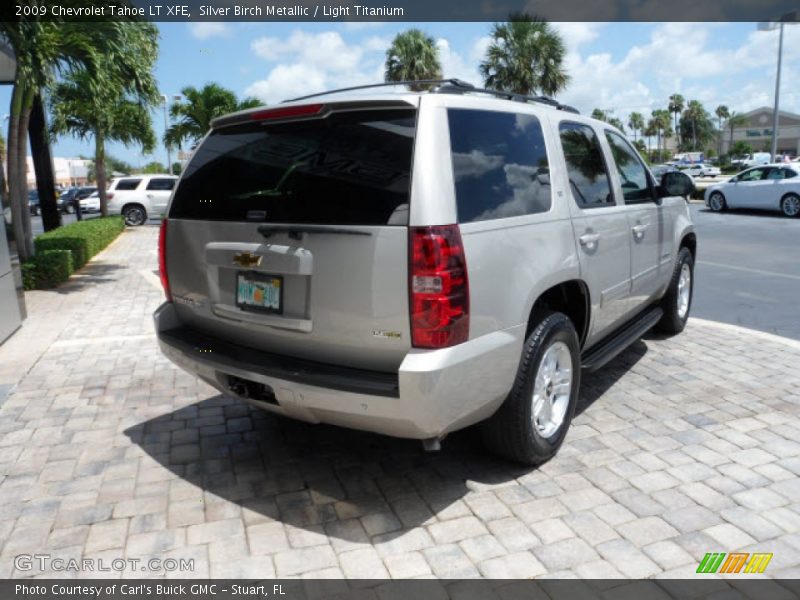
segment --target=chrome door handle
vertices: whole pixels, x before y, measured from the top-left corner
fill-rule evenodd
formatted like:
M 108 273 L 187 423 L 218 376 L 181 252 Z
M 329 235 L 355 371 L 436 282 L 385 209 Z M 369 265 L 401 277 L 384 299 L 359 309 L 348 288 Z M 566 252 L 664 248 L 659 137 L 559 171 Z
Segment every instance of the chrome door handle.
M 155 196 L 152 194 L 148 194 L 146 195 L 147 197 L 152 199 Z
M 640 240 L 642 239 L 647 228 L 647 225 L 640 224 L 632 227 L 632 231 L 635 239 Z
M 600 238 L 599 234 L 586 233 L 580 236 L 579 239 L 580 244 L 590 250 L 593 250 Z

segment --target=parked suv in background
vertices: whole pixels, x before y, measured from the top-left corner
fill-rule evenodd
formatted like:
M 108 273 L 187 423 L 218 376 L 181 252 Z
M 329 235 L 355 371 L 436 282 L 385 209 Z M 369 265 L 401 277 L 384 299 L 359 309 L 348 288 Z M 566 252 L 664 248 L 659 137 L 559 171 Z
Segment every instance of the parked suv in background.
M 107 192 L 109 215 L 122 214 L 127 225 L 133 226 L 142 225 L 151 217 L 157 217 L 165 213 L 170 196 L 178 177 L 173 175 L 159 175 L 148 174 L 123 177 L 112 179 Z
M 219 118 L 186 167 L 161 227 L 159 245 L 160 273 L 168 300 L 154 314 L 161 349 L 173 362 L 218 388 L 272 412 L 314 423 L 322 422 L 420 440 L 431 449 L 449 432 L 483 421 L 488 448 L 514 460 L 536 465 L 553 456 L 564 439 L 578 400 L 581 369 L 597 369 L 653 326 L 673 335 L 685 327 L 691 304 L 696 238 L 685 196 L 694 186 L 686 174 L 669 172 L 657 183 L 627 139 L 616 129 L 549 100 L 483 91 L 453 80 L 420 92 L 321 95 Z

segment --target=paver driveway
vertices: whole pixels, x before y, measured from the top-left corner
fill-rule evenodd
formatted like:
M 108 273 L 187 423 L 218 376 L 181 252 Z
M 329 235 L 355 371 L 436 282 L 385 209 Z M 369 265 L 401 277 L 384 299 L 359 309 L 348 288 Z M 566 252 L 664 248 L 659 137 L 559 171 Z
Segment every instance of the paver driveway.
M 68 558 L 170 557 L 195 559 L 195 571 L 170 574 L 185 577 L 506 577 L 566 576 L 599 577 L 689 576 L 706 552 L 772 552 L 766 576 L 800 577 L 800 348 L 744 332 L 693 321 L 681 337 L 639 341 L 600 373 L 585 377 L 580 412 L 558 457 L 539 469 L 520 468 L 484 455 L 474 430 L 450 435 L 439 454 L 422 454 L 419 443 L 279 419 L 224 397 L 173 366 L 158 353 L 149 315 L 162 299 L 154 273 L 156 228 L 131 229 L 63 289 L 29 294 L 30 319 L 0 354 L 50 335 L 44 351 L 0 408 L 0 567 L 1 577 L 46 575 L 50 572 L 14 570 L 14 556 L 41 551 Z

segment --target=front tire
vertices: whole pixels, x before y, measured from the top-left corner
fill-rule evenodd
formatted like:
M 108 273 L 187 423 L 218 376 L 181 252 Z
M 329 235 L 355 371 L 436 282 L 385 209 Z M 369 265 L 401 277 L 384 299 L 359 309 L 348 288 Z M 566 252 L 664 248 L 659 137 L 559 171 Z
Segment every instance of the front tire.
M 570 319 L 562 313 L 554 312 L 544 315 L 526 339 L 513 388 L 502 406 L 483 426 L 484 442 L 489 450 L 505 458 L 529 465 L 537 465 L 545 462 L 556 454 L 565 437 L 575 411 L 580 387 L 580 353 L 578 336 Z
M 678 259 L 666 294 L 661 301 L 661 306 L 664 314 L 656 326 L 658 330 L 671 335 L 677 334 L 683 331 L 689 316 L 693 294 L 693 275 L 694 259 L 690 249 L 682 247 L 678 255 Z
M 727 206 L 726 201 L 724 195 L 720 192 L 713 192 L 709 197 L 709 202 L 708 204 L 710 209 L 715 212 L 722 212 L 726 210 Z
M 791 218 L 795 218 L 800 216 L 800 196 L 793 193 L 789 193 L 782 198 L 780 205 L 781 211 L 784 216 Z
M 147 215 L 145 209 L 138 205 L 131 205 L 125 207 L 122 213 L 124 217 L 125 224 L 129 226 L 139 226 L 144 224 L 147 220 Z

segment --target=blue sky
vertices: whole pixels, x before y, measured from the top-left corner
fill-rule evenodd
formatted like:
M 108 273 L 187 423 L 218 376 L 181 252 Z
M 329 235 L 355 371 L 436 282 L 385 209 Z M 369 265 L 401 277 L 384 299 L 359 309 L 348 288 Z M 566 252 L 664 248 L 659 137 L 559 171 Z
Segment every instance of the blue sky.
M 242 95 L 255 95 L 269 103 L 305 93 L 381 80 L 385 49 L 396 33 L 412 26 L 420 27 L 437 40 L 445 75 L 480 83 L 477 67 L 488 43 L 491 23 L 430 23 L 426 24 L 334 23 L 160 23 L 160 55 L 157 66 L 157 76 L 162 93 L 172 96 L 188 85 L 199 87 L 212 80 Z M 688 99 L 700 99 L 710 111 L 722 102 L 738 112 L 773 103 L 777 42 L 777 32 L 758 32 L 754 23 L 555 23 L 568 48 L 566 67 L 572 81 L 558 99 L 587 112 L 598 106 L 625 121 L 634 109 L 647 114 L 654 108 L 665 107 L 669 94 L 678 92 Z M 781 108 L 800 113 L 800 25 L 786 27 Z M 138 149 L 109 144 L 108 152 L 137 166 L 153 160 L 167 161 L 163 146 L 152 155 L 142 156 Z M 55 156 L 92 155 L 92 144 L 63 136 L 55 145 Z M 154 112 L 154 126 L 160 139 L 164 129 L 162 111 Z M 0 106 L 9 107 L 10 86 L 0 88 Z

